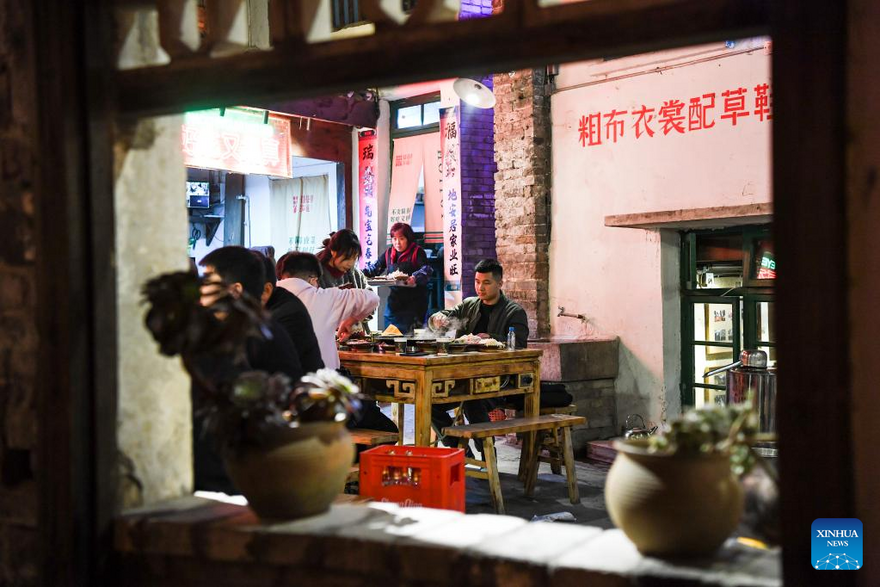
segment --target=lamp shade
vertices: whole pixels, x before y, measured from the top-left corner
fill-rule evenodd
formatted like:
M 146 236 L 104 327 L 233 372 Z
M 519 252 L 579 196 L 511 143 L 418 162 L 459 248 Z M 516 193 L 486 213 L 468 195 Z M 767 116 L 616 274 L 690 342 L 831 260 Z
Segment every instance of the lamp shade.
M 492 90 L 480 82 L 467 78 L 459 78 L 453 84 L 453 89 L 460 99 L 466 103 L 479 108 L 490 108 L 494 107 L 496 100 Z

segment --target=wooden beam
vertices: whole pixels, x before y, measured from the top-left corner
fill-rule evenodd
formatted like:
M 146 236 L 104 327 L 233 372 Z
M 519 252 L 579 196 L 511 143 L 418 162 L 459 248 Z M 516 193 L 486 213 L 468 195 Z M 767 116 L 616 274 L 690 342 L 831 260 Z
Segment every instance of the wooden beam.
M 649 229 L 669 228 L 678 230 L 704 228 L 719 228 L 752 224 L 770 224 L 772 217 L 772 203 L 758 203 L 745 205 L 708 207 L 704 208 L 673 210 L 605 216 L 604 224 L 608 227 L 640 228 Z
M 218 59 L 200 56 L 162 66 L 117 72 L 118 102 L 123 116 L 145 116 L 261 100 L 282 100 L 336 93 L 353 88 L 372 87 L 513 69 L 583 59 L 623 55 L 766 33 L 768 29 L 768 0 L 598 0 L 538 9 L 528 6 L 505 15 L 411 28 L 403 27 L 379 32 L 372 36 L 315 44 L 286 44 L 271 51 L 254 52 Z
M 37 143 L 35 198 L 37 214 L 37 323 L 40 343 L 37 391 L 39 440 L 38 456 L 41 550 L 40 583 L 55 585 L 104 585 L 112 548 L 112 520 L 116 510 L 116 450 L 117 354 L 115 225 L 113 204 L 111 79 L 113 48 L 111 15 L 100 2 L 58 2 L 41 0 L 32 3 L 29 37 L 34 40 L 34 69 L 40 73 L 36 91 L 35 119 L 30 121 Z
M 850 330 L 852 322 L 848 300 L 846 193 L 847 148 L 850 136 L 846 123 L 847 51 L 846 0 L 820 3 L 781 0 L 773 5 L 773 48 L 774 114 L 773 123 L 774 243 L 779 272 L 776 287 L 776 321 L 779 387 L 777 399 L 782 536 L 783 576 L 785 585 L 817 585 L 817 572 L 809 564 L 811 548 L 807 536 L 814 518 L 856 518 L 850 412 L 852 403 Z M 856 585 L 859 573 L 839 573 L 834 585 Z M 876 384 L 873 380 L 865 393 L 876 393 Z M 876 333 L 865 343 L 875 346 Z
M 315 98 L 285 101 L 262 104 L 249 101 L 249 105 L 285 114 L 303 116 L 358 127 L 376 128 L 379 113 L 379 108 L 377 100 L 366 100 L 359 97 L 349 98 L 345 96 L 339 95 Z

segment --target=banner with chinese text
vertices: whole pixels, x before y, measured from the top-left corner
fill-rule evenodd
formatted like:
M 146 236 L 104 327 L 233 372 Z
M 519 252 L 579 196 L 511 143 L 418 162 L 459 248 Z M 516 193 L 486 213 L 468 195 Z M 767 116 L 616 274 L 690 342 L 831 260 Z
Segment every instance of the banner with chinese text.
M 287 251 L 297 251 L 316 253 L 321 249 L 323 240 L 327 238 L 332 230 L 329 201 L 329 181 L 326 175 L 297 178 L 289 180 L 279 180 L 270 182 L 271 240 L 278 256 Z
M 358 262 L 361 269 L 367 264 L 375 261 L 379 253 L 377 249 L 377 228 L 378 224 L 376 182 L 376 145 L 377 139 L 376 132 L 371 130 L 359 133 L 358 149 L 359 169 L 359 236 L 362 248 L 362 255 Z
M 461 226 L 461 212 L 460 197 L 461 189 L 459 123 L 458 117 L 459 106 L 442 109 L 440 119 L 442 163 L 442 186 L 441 195 L 443 203 L 444 274 L 444 302 L 447 309 L 459 304 L 462 300 L 461 281 L 461 263 L 463 244 Z
M 394 139 L 393 144 L 391 182 L 388 215 L 388 230 L 396 222 L 411 224 L 413 208 L 423 165 L 424 135 L 416 135 L 416 136 Z
M 225 170 L 245 174 L 256 174 L 291 178 L 292 174 L 290 154 L 290 120 L 270 113 L 267 118 L 264 112 L 233 108 L 226 108 L 221 116 L 219 109 L 185 113 L 181 133 L 181 142 L 185 166 Z
M 440 132 L 423 135 L 424 139 L 424 200 L 425 222 L 425 244 L 443 243 L 442 202 L 441 192 L 442 188 L 442 158 Z

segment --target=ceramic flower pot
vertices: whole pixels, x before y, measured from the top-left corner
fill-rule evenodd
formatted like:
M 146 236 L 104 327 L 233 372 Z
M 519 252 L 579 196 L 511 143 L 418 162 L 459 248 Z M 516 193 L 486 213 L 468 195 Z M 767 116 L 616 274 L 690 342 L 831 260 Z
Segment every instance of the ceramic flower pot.
M 607 477 L 605 489 L 606 504 L 612 520 L 630 539 L 642 554 L 660 556 L 692 556 L 712 554 L 736 528 L 743 510 L 743 492 L 739 483 L 730 470 L 729 459 L 723 455 L 669 455 L 648 453 L 646 440 L 633 440 L 625 442 L 614 442 L 618 453 Z
M 261 519 L 293 519 L 315 515 L 326 511 L 337 495 L 343 492 L 346 479 L 354 457 L 354 449 L 350 434 L 343 423 L 325 422 L 314 422 L 284 431 L 283 436 L 270 448 L 262 450 L 250 448 L 242 450 L 226 458 L 226 467 L 231 479 L 247 499 L 250 506 Z

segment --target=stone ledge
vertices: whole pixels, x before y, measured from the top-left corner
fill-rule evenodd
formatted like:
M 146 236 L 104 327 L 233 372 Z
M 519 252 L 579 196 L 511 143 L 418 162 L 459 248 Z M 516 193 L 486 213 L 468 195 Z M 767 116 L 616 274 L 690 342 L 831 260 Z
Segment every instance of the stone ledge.
M 556 339 L 528 341 L 529 348 L 543 349 L 541 365 L 541 379 L 548 381 L 583 381 L 599 379 L 615 379 L 618 373 L 618 337 L 611 338 L 581 339 Z
M 258 521 L 248 508 L 190 496 L 125 513 L 116 520 L 114 541 L 122 577 L 137 579 L 133 585 L 167 584 L 194 585 L 217 579 L 217 584 L 243 584 L 232 577 L 248 577 L 247 585 L 289 584 L 278 577 L 310 577 L 309 585 L 395 584 L 400 585 L 471 585 L 491 587 L 508 585 L 514 576 L 520 587 L 544 585 L 701 585 L 773 587 L 782 585 L 779 551 L 754 550 L 729 541 L 713 559 L 670 562 L 640 555 L 621 531 L 563 524 L 531 523 L 509 516 L 477 515 L 423 508 L 401 508 L 393 504 L 381 503 L 334 505 L 328 513 L 299 521 L 270 523 Z

